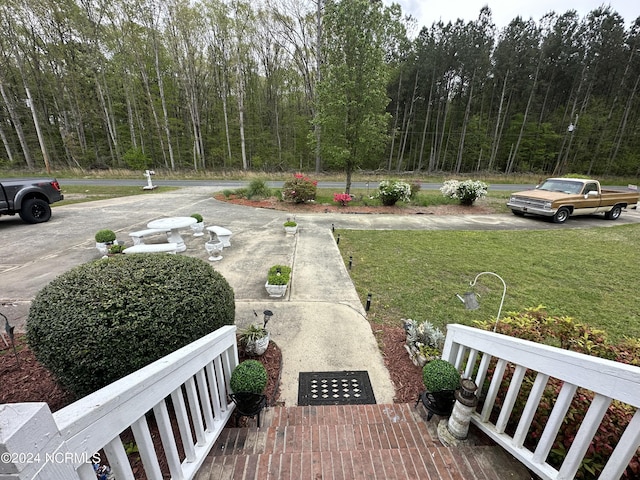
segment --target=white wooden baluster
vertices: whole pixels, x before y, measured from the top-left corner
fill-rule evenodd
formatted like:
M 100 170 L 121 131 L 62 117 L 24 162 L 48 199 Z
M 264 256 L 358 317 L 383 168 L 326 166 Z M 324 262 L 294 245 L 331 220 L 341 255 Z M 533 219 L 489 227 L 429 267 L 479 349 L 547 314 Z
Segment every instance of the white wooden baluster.
M 640 447 L 640 410 L 637 410 L 631 420 L 620 439 L 616 447 L 600 475 L 599 480 L 618 480 L 622 475 L 632 458 Z
M 586 452 L 592 441 L 593 437 L 597 431 L 608 408 L 611 403 L 611 399 L 601 395 L 596 395 L 587 412 L 565 458 L 559 471 L 559 478 L 573 479 L 579 467 Z
M 196 376 L 198 391 L 201 401 L 201 406 L 203 410 L 206 429 L 209 432 L 214 429 L 214 420 L 212 408 L 212 404 L 207 387 L 206 377 L 204 368 L 197 372 Z
M 171 397 L 181 438 L 185 453 L 185 458 L 187 462 L 192 462 L 196 459 L 193 438 L 187 413 L 182 388 L 178 388 L 171 393 Z
M 464 377 L 462 378 L 470 378 L 473 374 L 474 369 L 477 359 L 478 351 L 475 349 L 470 349 L 469 356 L 464 373 Z
M 134 476 L 125 450 L 119 436 L 118 436 L 103 447 L 109 461 L 109 464 L 113 473 L 118 480 L 134 480 Z
M 221 403 L 220 394 L 218 388 L 218 381 L 215 372 L 214 368 L 213 363 L 208 363 L 205 368 L 208 381 L 210 396 L 212 401 L 214 418 L 216 420 L 220 418 L 222 414 L 221 409 Z
M 202 412 L 196 390 L 195 379 L 192 377 L 187 380 L 185 385 L 191 418 L 196 436 L 197 445 L 202 445 L 206 442 L 202 417 Z
M 153 479 L 158 478 L 158 479 L 162 478 L 162 475 L 150 431 L 145 416 L 142 416 L 138 421 L 134 422 L 131 426 L 144 468 L 147 477 Z
M 486 422 L 488 421 L 494 406 L 496 397 L 499 391 L 506 367 L 507 362 L 503 359 L 499 359 L 496 365 L 489 389 L 486 396 L 481 416 L 481 421 Z
M 172 430 L 165 399 L 154 407 L 154 413 L 158 427 L 164 451 L 167 461 L 172 480 L 183 480 L 184 478 L 176 445 L 175 437 Z
M 521 448 L 523 445 L 532 422 L 545 389 L 549 376 L 544 374 L 538 373 L 536 377 L 517 427 L 516 431 L 513 437 L 513 445 L 517 448 Z
M 514 373 L 510 381 L 508 390 L 500 410 L 500 414 L 498 419 L 496 422 L 496 429 L 498 433 L 504 433 L 510 416 L 517 398 L 527 369 L 517 364 Z
M 545 462 L 568 410 L 577 389 L 576 385 L 564 383 L 544 429 L 534 453 L 532 461 L 541 464 Z

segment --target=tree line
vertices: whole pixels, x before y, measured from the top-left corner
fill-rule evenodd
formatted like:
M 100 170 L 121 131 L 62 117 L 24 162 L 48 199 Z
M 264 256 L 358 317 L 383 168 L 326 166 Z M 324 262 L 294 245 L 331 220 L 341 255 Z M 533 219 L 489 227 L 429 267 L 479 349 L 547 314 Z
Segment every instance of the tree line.
M 484 171 L 637 176 L 640 172 L 640 107 L 637 93 L 640 79 L 640 16 L 627 29 L 624 19 L 609 7 L 601 6 L 581 18 L 576 11 L 551 12 L 536 21 L 515 17 L 504 29 L 496 29 L 489 6 L 481 9 L 475 21 L 437 22 L 425 27 L 403 14 L 398 4 L 385 5 L 379 0 L 126 0 L 0 0 L 0 139 L 0 167 L 17 169 L 108 168 L 164 168 L 174 170 L 347 171 L 347 190 L 351 173 L 358 169 L 459 174 Z

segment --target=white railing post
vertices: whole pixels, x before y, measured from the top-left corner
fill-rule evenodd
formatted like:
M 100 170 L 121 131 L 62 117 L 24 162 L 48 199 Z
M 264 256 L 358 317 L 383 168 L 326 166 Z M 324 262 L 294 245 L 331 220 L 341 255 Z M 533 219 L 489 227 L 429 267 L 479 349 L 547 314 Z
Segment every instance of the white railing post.
M 78 479 L 74 466 L 73 452 L 69 452 L 56 424 L 47 403 L 18 403 L 0 405 L 0 478 L 10 480 L 31 480 L 35 478 L 66 479 Z

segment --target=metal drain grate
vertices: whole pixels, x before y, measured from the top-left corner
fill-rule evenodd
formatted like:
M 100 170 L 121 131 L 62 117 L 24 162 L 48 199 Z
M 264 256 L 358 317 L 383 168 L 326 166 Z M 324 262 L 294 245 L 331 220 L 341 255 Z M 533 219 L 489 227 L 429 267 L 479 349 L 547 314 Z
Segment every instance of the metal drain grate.
M 298 406 L 315 405 L 341 405 L 376 404 L 375 398 L 367 371 L 343 371 L 339 372 L 299 372 L 299 387 Z

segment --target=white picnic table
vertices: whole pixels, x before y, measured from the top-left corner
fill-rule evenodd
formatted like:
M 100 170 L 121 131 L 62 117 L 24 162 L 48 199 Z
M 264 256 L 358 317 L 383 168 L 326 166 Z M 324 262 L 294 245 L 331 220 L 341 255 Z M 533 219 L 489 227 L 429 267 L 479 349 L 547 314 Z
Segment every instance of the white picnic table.
M 151 221 L 146 225 L 150 229 L 161 229 L 168 232 L 168 243 L 177 243 L 177 252 L 182 252 L 186 250 L 186 246 L 183 239 L 180 234 L 179 230 L 189 227 L 197 222 L 196 218 L 190 217 L 167 217 Z

